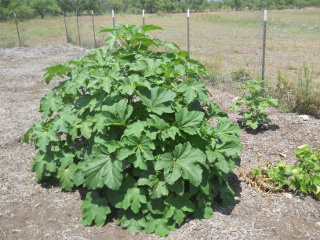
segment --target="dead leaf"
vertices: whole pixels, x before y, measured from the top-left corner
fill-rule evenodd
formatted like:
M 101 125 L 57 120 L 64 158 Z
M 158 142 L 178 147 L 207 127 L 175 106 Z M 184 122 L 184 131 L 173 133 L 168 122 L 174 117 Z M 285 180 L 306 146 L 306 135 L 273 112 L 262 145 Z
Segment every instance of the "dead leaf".
M 287 155 L 283 153 L 281 153 L 277 154 L 281 157 L 286 158 L 287 156 Z

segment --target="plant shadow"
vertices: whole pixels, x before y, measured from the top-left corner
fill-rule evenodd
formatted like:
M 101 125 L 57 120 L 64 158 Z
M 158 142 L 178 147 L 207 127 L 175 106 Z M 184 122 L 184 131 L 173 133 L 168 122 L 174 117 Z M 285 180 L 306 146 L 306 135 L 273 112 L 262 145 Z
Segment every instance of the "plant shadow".
M 243 129 L 244 129 L 246 133 L 254 135 L 261 134 L 270 130 L 272 131 L 276 131 L 280 129 L 280 126 L 276 124 L 264 124 L 257 128 L 258 129 L 253 129 L 245 125 L 244 121 L 243 119 L 239 119 L 238 121 L 237 119 L 237 124 Z

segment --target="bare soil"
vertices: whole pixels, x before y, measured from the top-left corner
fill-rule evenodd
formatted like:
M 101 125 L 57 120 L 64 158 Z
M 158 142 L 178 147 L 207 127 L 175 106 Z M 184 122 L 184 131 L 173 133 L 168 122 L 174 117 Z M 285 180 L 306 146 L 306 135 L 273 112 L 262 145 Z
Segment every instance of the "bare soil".
M 87 227 L 80 225 L 82 200 L 79 191 L 65 192 L 57 187 L 45 187 L 33 181 L 35 174 L 29 171 L 30 165 L 36 152 L 33 146 L 27 145 L 21 145 L 21 138 L 25 132 L 41 116 L 38 112 L 41 97 L 51 89 L 54 83 L 48 86 L 41 81 L 45 68 L 72 58 L 76 58 L 84 54 L 85 50 L 71 45 L 62 45 L 58 46 L 37 46 L 25 48 L 0 49 L 0 231 L 0 239 L 6 240 L 29 239 L 76 239 L 80 240 L 119 239 L 123 240 L 130 239 L 159 239 L 156 235 L 143 233 L 131 234 L 117 225 L 113 218 L 103 227 Z M 320 239 L 320 202 L 310 196 L 298 196 L 291 193 L 265 193 L 248 186 L 239 175 L 239 169 L 235 169 L 233 174 L 230 178 L 230 183 L 236 192 L 236 204 L 224 209 L 218 202 L 213 203 L 214 211 L 213 218 L 199 221 L 190 219 L 179 229 L 171 233 L 166 239 L 281 239 Z M 309 121 L 304 121 L 294 114 L 283 113 L 271 107 L 268 112 L 272 122 L 265 131 L 257 132 L 243 132 L 239 134 L 243 145 L 243 150 L 240 155 L 242 160 L 241 167 L 245 169 L 264 164 L 267 160 L 275 164 L 280 158 L 279 153 L 284 154 L 288 157 L 282 159 L 287 163 L 295 163 L 294 153 L 297 147 L 303 144 L 307 144 L 314 148 L 320 148 L 320 120 L 310 116 Z M 236 123 L 239 118 L 236 112 L 230 112 L 228 108 L 235 96 L 230 93 L 220 91 L 208 86 L 214 100 L 228 113 L 231 120 Z

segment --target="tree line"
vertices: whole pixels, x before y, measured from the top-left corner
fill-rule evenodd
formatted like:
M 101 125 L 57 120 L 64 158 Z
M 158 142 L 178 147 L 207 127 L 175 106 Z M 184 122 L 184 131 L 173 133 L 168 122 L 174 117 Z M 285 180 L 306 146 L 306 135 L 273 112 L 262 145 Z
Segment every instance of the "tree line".
M 0 0 L 0 20 L 7 20 L 13 17 L 14 13 L 20 18 L 33 18 L 49 16 L 57 16 L 66 13 L 72 13 L 80 15 L 90 14 L 92 9 L 97 16 L 111 11 L 112 9 L 117 12 L 136 14 L 140 14 L 143 8 L 146 13 L 166 12 L 170 13 L 175 12 L 185 12 L 189 9 L 194 12 L 205 11 L 238 10 L 274 9 L 297 8 L 309 7 L 310 6 L 320 7 L 320 0 Z

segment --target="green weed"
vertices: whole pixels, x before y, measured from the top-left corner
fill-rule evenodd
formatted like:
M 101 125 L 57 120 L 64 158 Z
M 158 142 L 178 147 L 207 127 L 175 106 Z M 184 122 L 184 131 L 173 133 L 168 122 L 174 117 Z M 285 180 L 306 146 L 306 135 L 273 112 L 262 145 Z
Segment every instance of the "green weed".
M 265 108 L 271 106 L 278 106 L 278 100 L 271 97 L 265 98 L 260 94 L 263 90 L 261 85 L 263 81 L 254 80 L 250 80 L 243 83 L 244 87 L 237 89 L 245 93 L 235 101 L 229 108 L 236 111 L 240 110 L 239 115 L 244 117 L 243 126 L 250 128 L 254 130 L 260 128 L 265 124 L 267 124 L 271 122 L 269 118 L 267 113 L 265 113 Z

